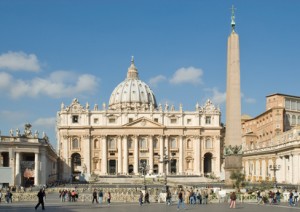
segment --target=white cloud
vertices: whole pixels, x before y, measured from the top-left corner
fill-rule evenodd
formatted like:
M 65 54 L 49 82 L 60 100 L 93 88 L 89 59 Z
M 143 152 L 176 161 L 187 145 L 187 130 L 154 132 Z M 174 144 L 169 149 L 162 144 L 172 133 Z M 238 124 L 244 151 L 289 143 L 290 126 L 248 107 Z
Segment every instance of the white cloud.
M 23 111 L 14 111 L 6 110 L 2 110 L 1 112 L 0 110 L 0 115 L 1 119 L 6 120 L 6 122 L 9 122 L 14 123 L 18 122 L 22 119 L 24 119 L 28 118 L 28 113 L 27 113 Z
M 200 84 L 202 83 L 201 76 L 203 75 L 203 71 L 202 70 L 191 66 L 192 67 L 184 68 L 184 67 L 179 69 L 175 72 L 173 76 L 170 80 L 170 83 L 175 84 L 189 83 L 196 84 Z
M 207 91 L 212 92 L 212 96 L 211 99 L 213 103 L 214 104 L 218 104 L 216 105 L 222 104 L 226 102 L 226 92 L 220 92 L 217 88 L 213 88 L 211 89 L 206 89 Z
M 256 103 L 256 99 L 252 98 L 245 98 L 245 102 L 251 104 L 252 104 Z
M 245 96 L 247 95 L 243 95 L 245 94 L 241 92 L 241 98 L 244 99 L 245 102 L 251 104 L 255 104 L 256 103 L 256 99 L 248 97 Z
M 51 73 L 49 77 L 43 78 L 37 77 L 27 81 L 20 79 L 14 79 L 11 75 L 4 73 L 0 73 L 0 77 L 3 76 L 7 79 L 6 84 L 2 84 L 2 92 L 9 93 L 12 98 L 16 99 L 22 97 L 36 97 L 44 95 L 54 98 L 68 97 L 72 97 L 77 96 L 81 94 L 87 93 L 91 93 L 95 92 L 98 86 L 98 80 L 95 76 L 87 74 L 77 75 L 74 73 L 66 71 L 59 71 Z M 1 83 L 2 79 L 1 77 L 0 81 Z
M 167 78 L 166 77 L 162 75 L 157 75 L 159 76 L 154 77 L 149 80 L 149 84 L 154 87 L 156 87 L 158 84 L 159 83 L 166 80 Z
M 23 52 L 10 52 L 0 55 L 0 68 L 14 71 L 27 71 L 36 72 L 40 71 L 40 65 L 36 55 L 34 54 L 27 54 Z
M 46 118 L 40 118 L 34 121 L 33 124 L 34 127 L 40 128 L 53 129 L 55 127 L 56 119 L 55 117 L 50 117 Z
M 0 72 L 0 88 L 5 88 L 9 86 L 11 82 L 12 78 L 12 76 L 4 72 Z

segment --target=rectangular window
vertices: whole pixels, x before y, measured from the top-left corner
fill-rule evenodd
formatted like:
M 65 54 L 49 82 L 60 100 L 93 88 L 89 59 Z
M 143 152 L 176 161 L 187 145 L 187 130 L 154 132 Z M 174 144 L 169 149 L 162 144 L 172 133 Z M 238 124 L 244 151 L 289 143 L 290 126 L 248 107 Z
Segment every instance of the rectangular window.
M 133 153 L 129 153 L 129 156 L 133 156 Z
M 133 118 L 129 118 L 129 122 L 128 120 L 129 123 L 133 122 Z
M 292 110 L 296 110 L 297 108 L 297 103 L 294 99 L 291 103 L 291 108 Z
M 207 124 L 211 124 L 211 116 L 206 116 L 205 119 L 205 123 Z
M 191 124 L 191 119 L 187 119 L 187 124 Z
M 94 118 L 94 123 L 97 124 L 99 123 L 99 119 L 98 118 Z
M 170 124 L 176 124 L 177 123 L 177 119 L 175 118 L 171 118 L 170 122 L 172 123 Z
M 158 118 L 154 118 L 154 121 L 157 122 L 158 122 Z
M 115 123 L 116 122 L 115 118 L 109 118 L 109 123 Z
M 72 118 L 72 123 L 78 123 L 78 115 L 73 115 Z
M 285 101 L 285 108 L 289 110 L 291 109 L 291 101 L 287 99 Z

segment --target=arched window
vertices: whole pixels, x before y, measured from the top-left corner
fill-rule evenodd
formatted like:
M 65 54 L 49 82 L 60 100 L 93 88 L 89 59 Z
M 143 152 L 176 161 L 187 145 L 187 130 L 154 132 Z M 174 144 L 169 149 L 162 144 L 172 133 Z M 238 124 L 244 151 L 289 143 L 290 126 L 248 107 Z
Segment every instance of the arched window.
M 175 138 L 171 138 L 170 144 L 171 148 L 172 149 L 178 148 L 177 147 L 177 142 Z
M 140 149 L 146 149 L 147 147 L 147 143 L 146 138 L 142 137 L 141 137 L 139 141 L 139 145 Z
M 96 138 L 96 140 L 94 140 L 94 148 L 97 149 L 99 148 L 99 142 Z
M 72 141 L 72 149 L 78 149 L 79 147 L 79 143 L 78 138 L 74 138 Z
M 111 138 L 108 143 L 108 148 L 111 149 L 116 149 L 116 140 L 113 138 Z
M 292 125 L 296 125 L 296 116 L 294 115 L 292 115 Z
M 210 138 L 207 138 L 205 142 L 205 147 L 208 149 L 212 148 L 212 142 Z
M 300 125 L 300 116 L 298 116 L 298 119 L 297 124 Z

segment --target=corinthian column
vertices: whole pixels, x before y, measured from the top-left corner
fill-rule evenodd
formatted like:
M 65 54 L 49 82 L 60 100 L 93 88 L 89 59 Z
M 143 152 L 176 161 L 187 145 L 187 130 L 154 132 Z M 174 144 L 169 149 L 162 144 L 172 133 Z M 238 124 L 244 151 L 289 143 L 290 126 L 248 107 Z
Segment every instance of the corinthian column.
M 103 175 L 106 175 L 107 173 L 107 140 L 106 136 L 103 136 L 102 139 L 101 143 L 102 141 L 102 166 L 101 171 Z
M 35 153 L 35 166 L 34 181 L 34 185 L 37 186 L 40 184 L 39 177 L 39 153 Z
M 15 177 L 16 179 L 15 184 L 19 186 L 21 183 L 20 168 L 20 153 L 18 152 L 16 152 L 16 165 L 15 169 L 16 167 L 16 172 Z
M 159 161 L 160 159 L 159 163 L 160 161 L 159 166 L 159 174 L 163 174 L 164 173 L 163 166 L 164 168 L 164 164 L 161 162 L 163 159 L 164 151 L 164 147 L 163 136 L 161 136 L 159 137 L 160 141 L 160 156 Z
M 195 136 L 194 141 L 194 172 L 195 174 L 200 175 L 200 136 Z
M 153 135 L 150 135 L 149 144 L 149 173 L 152 174 L 153 172 L 153 154 L 154 156 L 153 149 Z
M 184 151 L 183 146 L 183 136 L 180 136 L 179 139 L 179 174 L 183 174 L 184 167 L 183 166 Z
M 138 145 L 138 136 L 135 136 L 134 139 L 134 174 L 137 175 L 138 175 L 139 172 L 138 171 L 139 163 L 138 158 L 139 154 Z
M 122 172 L 122 138 L 120 135 L 118 138 L 118 169 L 117 173 L 121 174 Z
M 123 139 L 123 154 L 124 158 L 123 163 L 123 170 L 124 174 L 128 174 L 128 139 L 127 141 L 128 137 L 129 136 L 124 136 Z

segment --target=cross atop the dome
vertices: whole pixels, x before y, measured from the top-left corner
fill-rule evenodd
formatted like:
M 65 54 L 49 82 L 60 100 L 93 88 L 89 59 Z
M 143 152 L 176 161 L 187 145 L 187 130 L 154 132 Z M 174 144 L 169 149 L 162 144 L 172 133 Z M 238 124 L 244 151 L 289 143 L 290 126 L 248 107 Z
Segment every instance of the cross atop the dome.
M 131 64 L 134 64 L 134 56 L 131 56 Z

